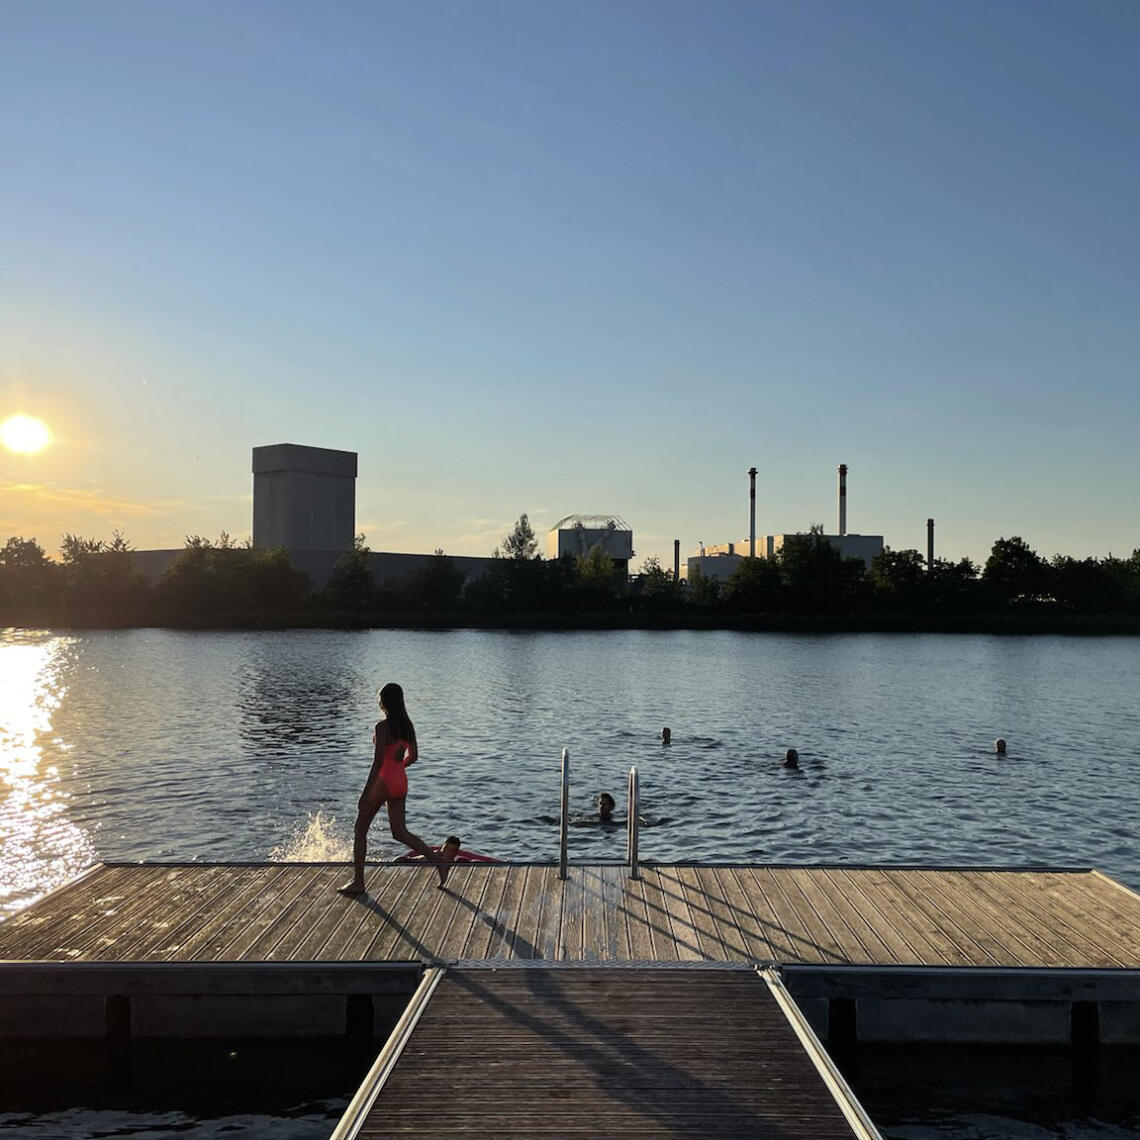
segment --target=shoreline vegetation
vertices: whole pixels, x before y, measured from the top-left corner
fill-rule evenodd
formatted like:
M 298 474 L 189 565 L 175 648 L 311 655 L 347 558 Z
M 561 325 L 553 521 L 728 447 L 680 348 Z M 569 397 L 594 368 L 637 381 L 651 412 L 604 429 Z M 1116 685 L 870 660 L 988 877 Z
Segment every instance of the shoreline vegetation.
M 544 561 L 525 513 L 496 551 L 485 575 L 468 579 L 440 549 L 427 565 L 399 580 L 377 583 L 371 575 L 364 536 L 343 556 L 321 590 L 292 565 L 288 551 L 192 536 L 156 582 L 134 568 L 130 543 L 117 531 L 109 541 L 64 535 L 58 559 L 50 559 L 35 539 L 10 537 L 0 549 L 0 627 L 87 629 L 158 627 L 192 630 L 319 628 L 346 629 L 397 628 L 534 630 L 736 630 L 744 632 L 844 633 L 849 632 L 1140 635 L 1140 549 L 1127 558 L 1042 558 L 1020 537 L 997 539 L 984 566 L 936 559 L 931 568 L 916 550 L 885 550 L 866 567 L 860 559 L 842 559 L 817 526 L 790 538 L 774 558 L 744 559 L 726 581 L 697 576 L 680 583 L 652 557 L 637 575 L 627 575 L 598 546 L 583 556 Z

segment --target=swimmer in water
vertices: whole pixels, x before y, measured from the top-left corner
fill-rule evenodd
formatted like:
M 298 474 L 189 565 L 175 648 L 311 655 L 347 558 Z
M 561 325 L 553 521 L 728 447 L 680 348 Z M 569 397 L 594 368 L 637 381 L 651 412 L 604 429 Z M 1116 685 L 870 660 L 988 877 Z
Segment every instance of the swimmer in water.
M 661 731 L 661 742 L 663 746 L 667 746 L 671 744 L 671 730 L 667 727 L 663 727 Z
M 994 741 L 995 753 L 1000 756 L 1005 756 L 1007 753 L 1007 741 L 1003 738 L 999 738 Z
M 418 757 L 415 729 L 406 710 L 402 688 L 397 683 L 388 683 L 378 693 L 379 704 L 386 718 L 376 723 L 373 735 L 374 757 L 371 769 L 358 803 L 358 812 L 354 827 L 353 878 L 338 889 L 345 895 L 359 895 L 365 892 L 364 867 L 369 826 L 380 807 L 386 803 L 391 833 L 394 839 L 415 851 L 437 867 L 440 889 L 444 887 L 459 844 L 446 843 L 438 854 L 419 837 L 408 830 L 405 815 L 405 804 L 408 787 L 406 770 Z
M 786 751 L 784 760 L 780 763 L 782 767 L 790 769 L 799 769 L 797 749 L 791 748 Z
M 586 826 L 615 824 L 619 822 L 613 815 L 616 804 L 614 799 L 609 793 L 603 792 L 597 796 L 597 811 L 592 815 L 576 816 L 569 821 L 572 826 L 582 827 Z

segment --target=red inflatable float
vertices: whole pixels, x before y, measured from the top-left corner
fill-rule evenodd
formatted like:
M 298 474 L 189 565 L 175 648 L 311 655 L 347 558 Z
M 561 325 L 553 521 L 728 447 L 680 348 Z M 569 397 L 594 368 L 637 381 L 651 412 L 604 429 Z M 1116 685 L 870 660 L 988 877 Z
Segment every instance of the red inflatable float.
M 502 860 L 489 856 L 465 850 L 461 848 L 454 859 L 454 863 L 485 863 L 498 864 L 503 862 Z M 423 862 L 425 858 L 414 851 L 408 851 L 407 853 L 396 858 L 394 862 L 403 863 Z M 432 851 L 440 852 L 440 845 L 432 845 Z

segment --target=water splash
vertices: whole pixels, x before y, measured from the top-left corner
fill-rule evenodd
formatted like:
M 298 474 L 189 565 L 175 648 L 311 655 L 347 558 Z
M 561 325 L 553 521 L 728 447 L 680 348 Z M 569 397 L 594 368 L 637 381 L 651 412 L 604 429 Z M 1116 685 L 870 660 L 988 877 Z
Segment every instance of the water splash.
M 351 860 L 352 854 L 352 839 L 347 829 L 334 816 L 327 816 L 319 810 L 307 814 L 305 821 L 298 821 L 284 840 L 270 851 L 269 860 L 281 862 L 338 862 Z

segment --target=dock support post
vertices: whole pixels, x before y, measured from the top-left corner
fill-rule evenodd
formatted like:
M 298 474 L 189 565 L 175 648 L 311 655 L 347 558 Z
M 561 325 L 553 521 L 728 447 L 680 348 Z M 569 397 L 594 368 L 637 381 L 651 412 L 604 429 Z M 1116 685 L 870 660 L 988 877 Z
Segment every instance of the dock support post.
M 858 1054 L 857 1005 L 855 998 L 841 997 L 833 997 L 828 1002 L 828 1050 L 840 1069 L 847 1073 L 855 1072 Z
M 569 749 L 563 748 L 561 756 L 561 790 L 559 866 L 558 879 L 565 881 L 568 876 L 568 832 L 569 810 Z
M 1071 1003 L 1070 1032 L 1070 1042 L 1073 1089 L 1079 1095 L 1089 1095 L 1095 1092 L 1099 1083 L 1099 1004 L 1094 1001 L 1075 1001 Z
M 131 1003 L 128 995 L 112 994 L 105 997 L 104 1004 L 108 1073 L 110 1083 L 114 1088 L 124 1089 L 129 1086 L 131 1075 Z
M 345 1035 L 350 1047 L 362 1050 L 370 1050 L 374 1041 L 374 1023 L 375 1015 L 373 995 L 366 993 L 351 993 L 346 995 L 345 1018 Z
M 629 877 L 635 880 L 639 879 L 639 855 L 638 850 L 639 828 L 639 800 L 638 771 L 636 766 L 632 766 L 629 773 L 628 788 L 627 847 L 627 857 L 629 865 Z

